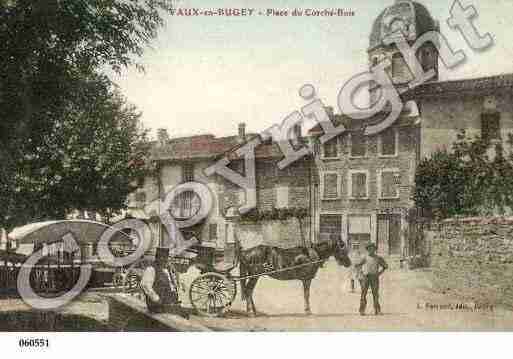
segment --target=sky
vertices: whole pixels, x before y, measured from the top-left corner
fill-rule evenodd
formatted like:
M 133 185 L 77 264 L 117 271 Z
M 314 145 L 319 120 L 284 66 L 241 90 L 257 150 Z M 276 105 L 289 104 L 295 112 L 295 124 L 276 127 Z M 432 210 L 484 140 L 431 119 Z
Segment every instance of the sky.
M 354 75 L 368 70 L 367 57 L 371 27 L 374 20 L 385 7 L 394 4 L 394 0 L 175 0 L 176 8 L 251 8 L 264 12 L 268 9 L 279 9 L 291 11 L 295 8 L 310 9 L 341 8 L 354 11 L 354 17 L 299 17 L 283 16 L 221 17 L 186 17 L 166 15 L 164 27 L 139 61 L 145 68 L 144 74 L 132 68 L 112 77 L 129 101 L 141 111 L 143 124 L 155 134 L 157 128 L 167 128 L 171 137 L 205 134 L 227 136 L 236 134 L 239 123 L 246 122 L 248 132 L 259 132 L 282 121 L 288 114 L 301 108 L 307 103 L 298 96 L 298 90 L 305 84 L 314 84 L 318 95 L 326 105 L 336 107 L 336 99 L 342 85 Z M 440 64 L 440 80 L 480 77 L 513 72 L 513 44 L 511 40 L 513 19 L 513 0 L 460 0 L 463 6 L 474 5 L 479 15 L 474 22 L 481 34 L 490 33 L 494 39 L 494 45 L 488 50 L 478 53 L 470 49 L 459 32 L 449 28 L 447 24 L 452 0 L 417 0 L 427 7 L 433 17 L 440 22 L 441 30 L 454 50 L 462 49 L 467 56 L 467 63 L 449 71 Z

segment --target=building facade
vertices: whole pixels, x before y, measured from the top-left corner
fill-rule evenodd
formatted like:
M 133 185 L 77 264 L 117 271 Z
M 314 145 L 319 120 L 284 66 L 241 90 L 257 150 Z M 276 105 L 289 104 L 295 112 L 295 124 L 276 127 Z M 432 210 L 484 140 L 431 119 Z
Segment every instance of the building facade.
M 304 245 L 306 241 L 315 242 L 330 238 L 338 238 L 345 241 L 351 249 L 361 248 L 370 242 L 377 243 L 379 254 L 400 258 L 415 255 L 417 250 L 409 235 L 414 205 L 412 195 L 415 183 L 415 172 L 420 161 L 438 150 L 450 150 L 460 131 L 465 130 L 470 135 L 480 135 L 488 138 L 492 144 L 498 141 L 506 141 L 513 125 L 513 74 L 453 81 L 439 81 L 439 57 L 434 43 L 420 45 L 415 54 L 424 70 L 433 70 L 435 74 L 429 81 L 409 89 L 414 78 L 406 60 L 396 46 L 387 44 L 385 38 L 400 29 L 411 47 L 426 32 L 439 30 L 439 26 L 424 5 L 410 0 L 399 0 L 384 9 L 372 25 L 367 58 L 369 69 L 386 59 L 392 64 L 386 70 L 396 88 L 405 90 L 401 97 L 407 105 L 394 124 L 382 132 L 372 136 L 364 136 L 365 127 L 383 121 L 387 109 L 364 120 L 354 120 L 350 117 L 329 111 L 330 119 L 335 125 L 343 123 L 347 131 L 321 146 L 318 139 L 323 134 L 320 125 L 309 132 L 313 156 L 308 156 L 281 170 L 276 165 L 284 157 L 276 143 L 264 142 L 255 149 L 257 212 L 280 216 L 284 209 L 304 209 L 308 215 L 301 224 L 299 234 L 280 230 L 280 224 L 288 226 L 284 221 L 270 227 L 262 223 L 248 223 L 241 219 L 239 229 L 248 232 L 246 237 L 270 237 L 272 243 L 279 244 L 288 236 L 288 245 Z M 131 207 L 134 212 L 180 183 L 194 180 L 208 185 L 215 197 L 214 208 L 197 234 L 204 245 L 222 249 L 228 241 L 230 221 L 225 217 L 229 208 L 238 208 L 246 203 L 245 190 L 217 175 L 205 176 L 204 170 L 222 157 L 228 158 L 232 169 L 244 173 L 243 161 L 235 152 L 248 139 L 257 135 L 246 135 L 245 127 L 242 123 L 236 136 L 217 138 L 211 135 L 172 139 L 162 136 L 155 146 L 153 156 L 158 168 L 157 181 L 150 177 L 131 198 Z M 195 208 L 194 199 L 185 192 L 173 209 L 177 217 L 186 217 Z M 379 94 L 379 89 L 370 87 L 370 99 L 374 102 Z M 301 146 L 300 131 L 295 130 L 291 140 Z M 156 226 L 159 237 L 166 235 Z
M 415 170 L 419 157 L 419 146 L 420 134 L 417 116 L 403 116 L 392 126 L 380 134 L 373 136 L 364 136 L 361 123 L 355 123 L 342 116 L 335 116 L 331 118 L 335 122 L 344 122 L 347 129 L 345 133 L 319 146 L 316 163 L 319 175 L 318 198 L 315 214 L 315 222 L 319 240 L 336 235 L 346 242 L 351 249 L 357 249 L 371 242 L 376 243 L 380 254 L 402 256 L 407 254 L 408 245 L 406 235 L 409 209 L 413 207 L 411 196 L 415 174 Z
M 338 233 L 354 250 L 370 242 L 376 243 L 380 254 L 402 258 L 416 254 L 417 249 L 410 239 L 409 234 L 414 204 L 411 198 L 415 183 L 415 171 L 418 163 L 438 150 L 450 150 L 462 129 L 470 136 L 478 135 L 489 139 L 491 144 L 507 141 L 513 124 L 513 104 L 512 100 L 513 74 L 452 81 L 439 81 L 439 57 L 434 43 L 423 44 L 415 53 L 424 71 L 434 70 L 435 76 L 421 85 L 408 89 L 413 77 L 412 72 L 402 54 L 395 45 L 386 44 L 384 39 L 397 30 L 401 30 L 409 45 L 413 46 L 416 40 L 428 31 L 439 31 L 438 22 L 433 19 L 425 6 L 415 1 L 399 0 L 381 12 L 372 25 L 368 55 L 368 67 L 372 68 L 385 59 L 392 64 L 385 70 L 397 90 L 403 89 L 402 101 L 407 105 L 395 123 L 383 132 L 373 136 L 364 136 L 363 131 L 366 126 L 379 122 L 386 112 L 371 117 L 365 120 L 353 120 L 348 116 L 330 114 L 331 122 L 344 124 L 347 130 L 344 134 L 322 145 L 318 142 L 320 127 L 315 128 L 310 132 L 320 149 L 315 156 L 320 180 L 318 201 L 316 206 L 315 230 L 319 239 Z M 378 98 L 379 89 L 371 86 L 370 91 L 371 104 Z
M 183 228 L 182 233 L 186 239 L 193 236 L 201 241 L 202 246 L 223 249 L 231 239 L 230 228 L 233 224 L 227 213 L 230 208 L 238 208 L 246 204 L 246 190 L 216 174 L 209 176 L 205 175 L 205 169 L 224 157 L 228 158 L 231 169 L 244 175 L 244 166 L 243 159 L 235 154 L 236 150 L 256 134 L 246 134 L 245 125 L 240 123 L 237 136 L 219 137 L 207 135 L 170 139 L 163 131 L 153 146 L 151 158 L 156 164 L 155 174 L 146 178 L 139 188 L 128 200 L 128 214 L 134 217 L 148 220 L 158 243 L 163 243 L 168 235 L 159 218 L 159 199 L 178 185 L 188 182 L 198 182 L 207 185 L 213 197 L 213 206 L 206 219 L 192 228 Z M 295 226 L 296 232 L 287 234 L 287 230 L 279 232 L 281 227 L 287 228 L 292 225 L 285 220 L 274 220 L 288 211 L 295 210 L 304 214 L 309 212 L 311 194 L 310 177 L 312 173 L 310 157 L 301 160 L 282 170 L 276 165 L 283 157 L 277 143 L 267 142 L 257 147 L 255 151 L 256 190 L 257 202 L 256 208 L 239 221 L 238 227 L 241 231 L 241 241 L 244 247 L 263 242 L 279 246 L 284 243 L 291 246 L 301 244 L 310 239 L 311 234 L 309 217 L 301 222 L 300 228 Z M 200 204 L 199 198 L 190 190 L 178 195 L 168 210 L 177 221 L 189 218 L 196 213 Z M 265 227 L 263 222 L 281 222 L 282 226 Z M 264 216 L 268 219 L 264 221 L 254 221 L 255 214 Z

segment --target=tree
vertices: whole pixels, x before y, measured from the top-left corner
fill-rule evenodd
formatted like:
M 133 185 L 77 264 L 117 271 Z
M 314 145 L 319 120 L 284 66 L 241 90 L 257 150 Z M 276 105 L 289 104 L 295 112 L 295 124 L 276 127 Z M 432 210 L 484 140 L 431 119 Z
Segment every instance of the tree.
M 513 136 L 509 135 L 507 152 L 499 141 L 493 145 L 490 141 L 477 136 L 470 138 L 462 131 L 453 145 L 452 152 L 440 151 L 436 152 L 428 159 L 422 160 L 417 169 L 415 183 L 414 199 L 417 207 L 437 218 L 445 218 L 457 215 L 491 215 L 504 214 L 513 210 Z
M 16 187 L 9 206 L 10 219 L 6 222 L 11 226 L 33 220 L 41 220 L 51 218 L 62 218 L 73 210 L 85 210 L 99 213 L 108 218 L 125 207 L 126 198 L 136 187 L 137 180 L 144 177 L 147 173 L 146 165 L 149 145 L 146 139 L 146 130 L 140 125 L 140 115 L 133 106 L 128 105 L 123 98 L 109 83 L 105 78 L 100 77 L 88 81 L 86 86 L 69 98 L 68 117 L 64 120 L 55 122 L 53 128 L 45 137 L 43 146 L 39 146 L 19 160 L 15 180 Z
M 460 157 L 452 153 L 445 151 L 438 151 L 433 154 L 431 158 L 425 159 L 419 164 L 416 171 L 415 182 L 414 200 L 417 207 L 422 209 L 426 216 L 438 218 L 444 218 L 461 213 L 464 201 L 465 185 L 464 164 Z
M 0 73 L 0 197 L 0 223 L 10 226 L 23 223 L 27 220 L 63 214 L 68 209 L 58 204 L 99 207 L 99 203 L 91 204 L 84 200 L 85 181 L 77 179 L 73 186 L 74 194 L 56 188 L 52 181 L 43 181 L 53 170 L 56 176 L 66 175 L 57 169 L 59 160 L 68 150 L 57 146 L 65 144 L 55 131 L 68 130 L 80 123 L 76 130 L 96 133 L 100 127 L 113 138 L 126 131 L 128 142 L 119 143 L 119 148 L 133 149 L 133 140 L 137 137 L 132 130 L 115 127 L 108 129 L 104 126 L 119 124 L 135 126 L 137 115 L 134 109 L 127 106 L 121 96 L 113 91 L 113 85 L 101 72 L 109 68 L 118 72 L 130 65 L 138 66 L 137 59 L 163 24 L 162 12 L 171 9 L 171 0 L 0 0 L 0 65 L 3 69 Z M 102 183 L 111 189 L 99 192 L 112 208 L 119 208 L 120 195 L 128 186 L 117 192 L 115 188 L 122 180 Z M 126 155 L 116 168 L 120 177 L 128 174 L 120 168 L 130 163 L 133 154 Z M 79 142 L 67 145 L 78 147 L 75 152 L 91 149 L 92 143 Z M 88 173 L 90 162 L 80 161 L 81 174 Z M 134 173 L 130 172 L 124 182 L 132 181 Z M 117 193 L 115 201 L 107 199 Z M 79 132 L 77 137 L 85 136 L 85 132 Z M 96 190 L 100 187 L 96 184 L 90 187 Z

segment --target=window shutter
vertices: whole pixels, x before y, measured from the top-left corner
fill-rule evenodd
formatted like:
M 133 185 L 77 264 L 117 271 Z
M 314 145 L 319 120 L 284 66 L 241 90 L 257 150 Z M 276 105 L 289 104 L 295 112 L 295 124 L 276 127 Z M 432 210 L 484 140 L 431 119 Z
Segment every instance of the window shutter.
M 366 152 L 366 140 L 363 131 L 356 131 L 358 132 L 353 132 L 351 135 L 351 156 L 356 157 L 360 157 L 365 156 Z
M 381 135 L 381 154 L 383 155 L 392 156 L 396 154 L 396 145 L 397 147 L 396 138 L 396 133 L 394 129 L 386 129 Z
M 194 181 L 194 165 L 192 164 L 184 164 L 182 167 L 182 178 L 183 182 L 190 182 Z
M 217 239 L 217 225 L 216 223 L 213 223 L 209 224 L 209 240 L 213 242 L 215 242 Z
M 323 195 L 325 199 L 333 198 L 337 198 L 338 196 L 338 174 L 334 173 L 327 173 L 329 174 L 324 174 L 324 191 Z
M 364 173 L 353 173 L 352 176 L 352 197 L 357 198 L 367 197 L 367 175 Z
M 337 138 L 334 138 L 329 141 L 328 141 L 323 145 L 324 157 L 327 158 L 334 158 L 338 157 L 338 143 Z
M 501 131 L 500 124 L 500 113 L 486 113 L 481 115 L 481 128 L 482 138 L 487 141 L 501 138 L 500 131 Z

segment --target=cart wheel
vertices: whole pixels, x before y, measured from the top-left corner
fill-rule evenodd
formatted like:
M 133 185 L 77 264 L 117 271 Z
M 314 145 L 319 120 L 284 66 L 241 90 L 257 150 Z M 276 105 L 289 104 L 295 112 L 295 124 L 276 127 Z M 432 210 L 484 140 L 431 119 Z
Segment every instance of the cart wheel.
M 139 284 L 141 280 L 140 276 L 135 273 L 131 271 L 130 270 L 124 279 L 123 287 L 124 286 L 126 292 L 132 292 L 137 291 L 138 288 L 139 290 Z
M 196 312 L 204 316 L 215 317 L 220 315 L 229 307 L 230 307 L 236 296 L 237 288 L 235 281 L 221 274 L 213 272 L 208 272 L 197 277 L 191 284 L 189 291 L 189 298 L 192 305 Z

